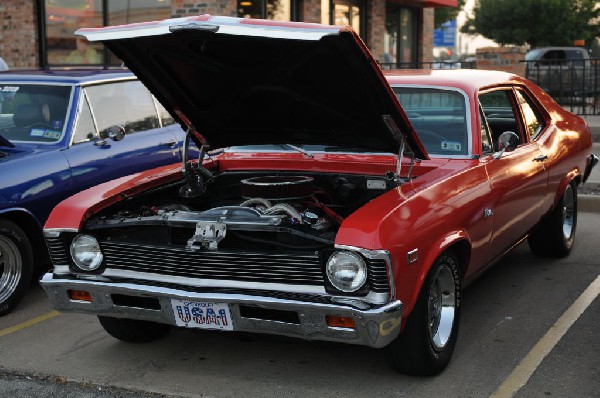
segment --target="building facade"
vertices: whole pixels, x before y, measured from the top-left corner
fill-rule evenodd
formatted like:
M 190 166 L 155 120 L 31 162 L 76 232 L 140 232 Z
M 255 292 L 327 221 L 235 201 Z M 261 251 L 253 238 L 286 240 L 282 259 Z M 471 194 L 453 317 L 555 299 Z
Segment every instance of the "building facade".
M 342 25 L 351 25 L 360 35 L 379 62 L 409 66 L 432 61 L 434 18 L 434 7 L 456 6 L 457 0 L 2 0 L 0 4 L 0 53 L 11 69 L 28 68 L 47 68 L 85 65 L 90 66 L 107 67 L 120 65 L 120 60 L 97 43 L 88 43 L 75 37 L 73 33 L 77 28 L 115 25 L 193 15 L 206 14 Z

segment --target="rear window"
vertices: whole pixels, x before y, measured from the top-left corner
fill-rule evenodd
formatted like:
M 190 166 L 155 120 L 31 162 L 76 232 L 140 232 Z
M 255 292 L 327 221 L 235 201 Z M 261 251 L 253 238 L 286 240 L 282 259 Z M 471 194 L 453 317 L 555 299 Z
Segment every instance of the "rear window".
M 11 141 L 50 143 L 58 141 L 62 137 L 67 122 L 66 117 L 72 91 L 72 86 L 65 86 L 34 84 L 17 84 L 5 82 L 0 82 L 0 135 Z

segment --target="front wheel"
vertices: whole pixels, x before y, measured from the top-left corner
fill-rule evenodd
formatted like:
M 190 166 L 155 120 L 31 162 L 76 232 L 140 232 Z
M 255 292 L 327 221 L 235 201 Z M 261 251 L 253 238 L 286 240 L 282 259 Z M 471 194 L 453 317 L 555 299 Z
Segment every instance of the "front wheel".
M 421 376 L 428 376 L 440 373 L 447 365 L 451 358 L 457 338 L 460 314 L 460 297 L 461 291 L 457 257 L 448 250 L 437 259 L 428 274 L 414 308 L 409 316 L 404 330 L 400 336 L 386 348 L 386 354 L 389 362 L 395 369 L 403 373 Z
M 10 312 L 18 303 L 24 295 L 31 282 L 33 267 L 33 260 L 32 249 L 28 239 L 23 230 L 14 223 L 9 221 L 0 220 L 0 316 Z
M 137 320 L 102 316 L 98 316 L 100 323 L 107 333 L 116 338 L 123 341 L 137 343 L 142 343 L 154 341 L 166 335 L 170 331 L 171 326 L 164 324 L 148 321 Z
M 573 247 L 577 222 L 577 184 L 573 181 L 568 185 L 556 206 L 547 217 L 542 220 L 532 233 L 528 236 L 528 244 L 533 253 L 539 256 L 561 258 L 567 256 Z

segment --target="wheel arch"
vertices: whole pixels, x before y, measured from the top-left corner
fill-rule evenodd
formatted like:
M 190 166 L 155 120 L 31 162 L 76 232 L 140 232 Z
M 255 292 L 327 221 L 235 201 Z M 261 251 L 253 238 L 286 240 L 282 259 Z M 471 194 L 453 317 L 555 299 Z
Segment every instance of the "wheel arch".
M 576 185 L 581 184 L 583 176 L 582 177 L 581 171 L 577 168 L 570 171 L 564 176 L 559 184 L 554 196 L 552 204 L 552 208 L 554 208 L 564 193 L 567 187 L 571 182 L 575 181 Z
M 33 214 L 26 209 L 18 208 L 11 209 L 5 209 L 0 212 L 0 218 L 14 223 L 21 228 L 29 240 L 32 247 L 35 248 L 46 248 L 46 244 L 43 235 L 43 229 Z M 49 261 L 49 255 L 47 250 L 33 250 L 33 255 L 34 267 L 41 266 Z
M 426 278 L 436 260 L 440 256 L 446 251 L 450 251 L 457 257 L 460 277 L 462 282 L 470 262 L 472 248 L 468 233 L 462 230 L 458 230 L 449 233 L 440 238 L 430 246 L 430 249 L 423 258 L 419 272 L 418 278 L 410 297 L 410 306 L 408 314 L 412 311 Z

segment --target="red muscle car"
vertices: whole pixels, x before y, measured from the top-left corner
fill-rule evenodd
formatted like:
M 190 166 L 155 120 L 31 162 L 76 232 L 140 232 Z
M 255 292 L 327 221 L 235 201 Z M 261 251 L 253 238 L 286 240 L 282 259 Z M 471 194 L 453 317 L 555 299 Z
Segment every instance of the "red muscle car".
M 511 74 L 483 71 L 392 71 L 384 75 L 356 33 L 347 27 L 202 16 L 158 22 L 77 31 L 91 41 L 100 41 L 124 61 L 166 107 L 201 149 L 200 158 L 118 179 L 73 196 L 55 207 L 44 228 L 54 267 L 41 282 L 56 309 L 97 315 L 108 334 L 125 341 L 149 341 L 165 335 L 173 326 L 266 333 L 350 343 L 385 349 L 393 368 L 410 374 L 431 375 L 442 371 L 449 362 L 456 342 L 464 286 L 525 238 L 536 255 L 565 257 L 573 247 L 577 217 L 577 186 L 585 181 L 597 159 L 591 152 L 591 133 L 583 120 L 559 107 L 548 95 L 527 80 Z

